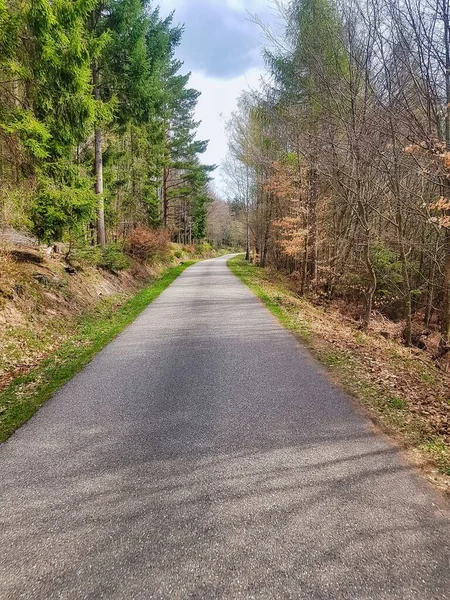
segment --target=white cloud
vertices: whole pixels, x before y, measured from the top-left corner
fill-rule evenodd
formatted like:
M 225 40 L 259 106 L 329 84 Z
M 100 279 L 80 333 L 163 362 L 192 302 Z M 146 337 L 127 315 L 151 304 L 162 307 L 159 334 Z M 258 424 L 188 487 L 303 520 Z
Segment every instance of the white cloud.
M 198 139 L 210 139 L 207 152 L 202 156 L 202 162 L 209 164 L 215 164 L 220 165 L 226 156 L 227 148 L 226 122 L 236 107 L 237 100 L 242 91 L 257 88 L 261 75 L 261 71 L 255 68 L 238 77 L 231 79 L 223 80 L 207 76 L 199 72 L 193 72 L 190 80 L 189 85 L 201 92 L 196 112 L 196 118 L 202 122 L 199 128 Z M 220 179 L 220 173 L 216 176 Z
M 185 70 L 192 70 L 189 86 L 201 92 L 196 112 L 196 119 L 201 122 L 198 133 L 198 139 L 210 140 L 207 152 L 201 158 L 203 163 L 220 165 L 227 155 L 228 143 L 225 129 L 227 120 L 236 108 L 238 98 L 242 91 L 257 88 L 261 74 L 262 62 L 260 54 L 260 47 L 263 43 L 263 36 L 256 24 L 251 23 L 250 14 L 262 13 L 267 17 L 273 4 L 272 0 L 160 0 L 161 14 L 164 15 L 175 9 L 175 24 L 180 20 L 186 24 L 186 31 L 177 54 L 180 59 L 185 61 Z M 218 168 L 215 174 L 217 187 L 221 187 L 223 182 Z
M 271 0 L 224 0 L 209 0 L 210 5 L 223 6 L 224 4 L 229 8 L 238 12 L 251 12 L 267 8 L 267 6 L 271 4 Z M 160 0 L 157 4 L 161 6 L 162 9 L 167 10 L 175 10 L 183 5 L 187 5 L 194 10 L 199 3 L 194 0 Z

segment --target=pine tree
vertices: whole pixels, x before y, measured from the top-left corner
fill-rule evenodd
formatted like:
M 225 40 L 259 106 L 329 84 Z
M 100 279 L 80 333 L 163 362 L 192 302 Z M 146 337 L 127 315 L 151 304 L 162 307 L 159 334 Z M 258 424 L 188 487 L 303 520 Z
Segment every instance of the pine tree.
M 97 244 L 105 248 L 107 228 L 119 236 L 139 224 L 158 226 L 168 219 L 168 203 L 182 197 L 188 208 L 191 223 L 200 195 L 192 173 L 199 171 L 198 156 L 206 149 L 206 143 L 195 140 L 197 125 L 193 118 L 198 92 L 187 87 L 189 75 L 179 75 L 181 64 L 173 57 L 184 29 L 173 25 L 173 14 L 162 20 L 157 9 L 152 9 L 147 0 L 37 0 L 20 2 L 0 0 L 0 73 L 2 77 L 0 111 L 0 176 L 2 180 L 2 198 L 11 198 L 8 186 L 15 191 L 22 182 L 30 192 L 22 202 L 22 212 L 40 238 L 49 242 L 69 236 L 92 240 L 92 224 L 97 213 Z M 164 174 L 176 185 L 169 191 Z
M 59 239 L 67 228 L 73 230 L 80 222 L 89 218 L 92 208 L 89 177 L 73 159 L 73 151 L 77 144 L 85 138 L 93 119 L 94 107 L 90 94 L 89 53 L 84 23 L 94 1 L 86 0 L 60 0 L 53 2 L 46 0 L 36 0 L 16 14 L 10 12 L 9 29 L 21 29 L 14 47 L 9 39 L 5 52 L 5 43 L 2 43 L 3 56 L 8 56 L 8 46 L 11 59 L 9 66 L 14 79 L 13 100 L 11 106 L 2 116 L 2 128 L 7 134 L 20 140 L 30 171 L 37 181 L 36 191 L 31 210 L 35 233 L 42 239 Z

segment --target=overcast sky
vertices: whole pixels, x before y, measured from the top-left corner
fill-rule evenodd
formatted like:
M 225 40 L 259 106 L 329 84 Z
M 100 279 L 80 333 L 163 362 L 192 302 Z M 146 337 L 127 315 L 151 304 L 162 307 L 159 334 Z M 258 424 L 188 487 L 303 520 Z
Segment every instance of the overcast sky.
M 270 19 L 269 0 L 160 0 L 162 17 L 175 9 L 175 23 L 185 23 L 185 32 L 177 56 L 184 61 L 183 71 L 192 71 L 190 86 L 202 92 L 197 109 L 197 119 L 202 121 L 199 131 L 199 139 L 210 139 L 208 150 L 202 160 L 210 164 L 220 164 L 227 152 L 227 143 L 225 129 L 225 120 L 235 108 L 237 98 L 242 90 L 257 87 L 263 66 L 261 55 L 263 36 L 261 30 L 251 19 L 250 14 L 257 14 L 265 21 Z M 218 186 L 221 187 L 220 177 L 216 177 Z

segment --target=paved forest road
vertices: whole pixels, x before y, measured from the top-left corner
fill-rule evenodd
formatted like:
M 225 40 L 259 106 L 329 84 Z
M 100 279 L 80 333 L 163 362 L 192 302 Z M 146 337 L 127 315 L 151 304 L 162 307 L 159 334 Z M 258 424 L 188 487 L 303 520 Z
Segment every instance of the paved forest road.
M 444 505 L 383 438 L 375 435 L 342 394 L 334 389 L 292 336 L 281 328 L 256 298 L 228 270 L 225 259 L 207 261 L 190 268 L 156 301 L 0 450 L 0 598 L 5 599 L 231 599 L 411 599 L 450 598 L 450 529 Z

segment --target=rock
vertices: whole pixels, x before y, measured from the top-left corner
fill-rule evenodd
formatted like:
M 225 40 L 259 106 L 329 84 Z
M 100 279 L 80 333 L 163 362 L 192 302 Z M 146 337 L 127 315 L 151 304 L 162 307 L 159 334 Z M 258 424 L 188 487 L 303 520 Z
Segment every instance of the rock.
M 38 245 L 38 240 L 33 236 L 27 233 L 28 232 L 19 231 L 13 228 L 0 228 L 0 242 L 4 242 L 10 244 L 14 246 L 35 247 Z
M 66 254 L 67 252 L 67 247 L 65 244 L 58 242 L 53 245 L 53 250 L 55 254 Z
M 35 273 L 34 275 L 33 273 L 33 278 L 39 283 L 46 287 L 50 287 L 51 285 L 50 281 L 49 280 L 46 276 L 41 273 Z

